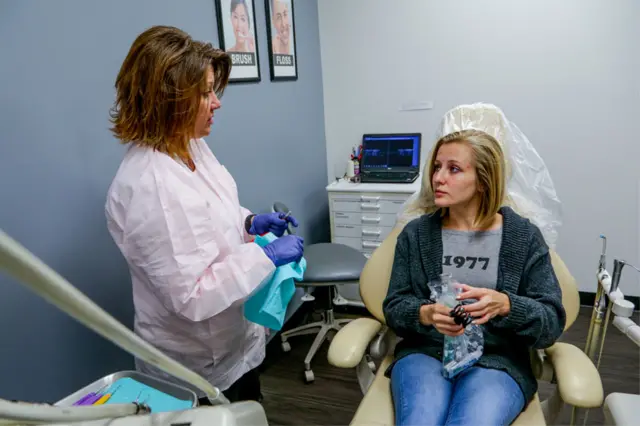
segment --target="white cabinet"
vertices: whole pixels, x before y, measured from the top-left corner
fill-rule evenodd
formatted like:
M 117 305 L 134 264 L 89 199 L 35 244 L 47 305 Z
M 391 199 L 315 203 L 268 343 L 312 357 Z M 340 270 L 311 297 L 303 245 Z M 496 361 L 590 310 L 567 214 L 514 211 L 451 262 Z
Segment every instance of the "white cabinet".
M 348 245 L 360 251 L 367 257 L 376 249 L 390 232 L 395 224 L 397 216 L 407 199 L 420 188 L 420 177 L 411 184 L 372 184 L 362 183 L 356 184 L 345 181 L 335 182 L 327 186 L 329 199 L 332 242 Z
M 392 229 L 395 224 L 397 216 L 406 200 L 420 188 L 421 177 L 410 184 L 372 184 L 362 183 L 356 184 L 345 181 L 335 182 L 327 186 L 330 210 L 331 238 L 332 243 L 340 243 L 357 249 L 367 257 L 379 246 Z M 345 284 L 338 287 L 339 294 L 333 303 L 360 306 L 364 306 L 359 293 L 358 284 Z

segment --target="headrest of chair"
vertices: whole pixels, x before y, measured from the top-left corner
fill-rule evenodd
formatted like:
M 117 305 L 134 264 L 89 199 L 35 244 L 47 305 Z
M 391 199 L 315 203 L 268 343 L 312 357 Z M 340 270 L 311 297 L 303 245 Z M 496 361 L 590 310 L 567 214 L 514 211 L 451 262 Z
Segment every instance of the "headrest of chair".
M 436 135 L 436 140 L 445 135 L 459 130 L 472 129 L 481 130 L 495 137 L 501 145 L 505 154 L 507 183 L 507 198 L 503 204 L 510 206 L 521 215 L 527 217 L 541 229 L 547 243 L 551 248 L 555 248 L 562 219 L 561 205 L 552 180 L 544 162 L 527 138 L 514 123 L 510 122 L 502 110 L 495 105 L 484 103 L 460 105 L 448 111 L 443 117 Z M 429 180 L 428 169 L 433 157 L 436 153 L 432 150 L 423 168 L 421 188 L 408 199 L 397 218 L 397 225 L 402 226 L 431 209 L 434 202 L 434 198 Z
M 491 135 L 499 141 L 503 147 L 508 135 L 508 121 L 502 110 L 495 105 L 482 103 L 475 103 L 477 104 L 460 105 L 448 111 L 443 117 L 437 135 L 438 139 L 447 134 L 463 130 L 473 129 L 480 130 Z

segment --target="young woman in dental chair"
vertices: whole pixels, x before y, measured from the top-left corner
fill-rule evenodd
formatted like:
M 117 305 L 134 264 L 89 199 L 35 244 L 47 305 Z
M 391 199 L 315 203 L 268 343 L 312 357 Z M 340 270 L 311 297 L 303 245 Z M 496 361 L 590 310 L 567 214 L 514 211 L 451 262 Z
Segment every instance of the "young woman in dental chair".
M 387 324 L 401 339 L 396 348 L 395 359 L 389 371 L 397 425 L 508 425 L 517 417 L 537 391 L 537 383 L 530 365 L 530 349 L 551 346 L 564 330 L 565 318 L 560 287 L 552 266 L 549 250 L 538 227 L 503 204 L 505 199 L 505 157 L 496 138 L 477 130 L 464 130 L 446 135 L 436 143 L 428 169 L 434 205 L 430 212 L 408 223 L 398 237 L 390 284 L 383 308 Z M 451 275 L 463 287 L 458 301 L 465 301 L 464 309 L 484 331 L 484 349 L 482 358 L 450 380 L 442 375 L 442 354 L 445 335 L 456 336 L 463 334 L 465 329 L 450 316 L 451 309 L 433 301 L 427 283 L 438 279 L 442 273 Z

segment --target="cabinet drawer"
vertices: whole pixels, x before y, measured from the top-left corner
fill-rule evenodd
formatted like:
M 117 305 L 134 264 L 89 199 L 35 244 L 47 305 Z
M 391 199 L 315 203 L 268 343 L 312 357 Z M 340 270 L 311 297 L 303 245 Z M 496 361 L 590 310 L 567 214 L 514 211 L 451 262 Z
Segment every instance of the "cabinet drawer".
M 333 211 L 363 213 L 386 214 L 395 214 L 399 212 L 405 200 L 401 199 L 393 200 L 387 200 L 383 199 L 376 201 L 367 202 L 357 201 L 351 201 L 338 199 L 334 199 L 332 202 Z
M 387 214 L 371 212 L 359 212 L 361 213 L 352 212 L 334 211 L 334 222 L 335 226 L 340 225 L 355 225 L 383 227 L 391 227 L 395 226 L 396 220 L 396 214 Z
M 387 193 L 365 192 L 345 192 L 343 193 L 330 193 L 330 199 L 333 200 L 360 202 L 378 202 L 382 200 L 395 201 L 404 201 L 412 195 L 408 193 Z
M 376 241 L 368 239 L 366 240 L 359 238 L 343 237 L 335 236 L 333 240 L 334 243 L 343 244 L 352 247 L 357 250 L 364 253 L 371 253 L 376 249 L 382 244 L 382 240 Z
M 362 225 L 336 224 L 335 227 L 335 236 L 340 237 L 359 238 L 364 240 L 381 241 L 391 232 L 392 228 L 390 227 L 386 227 Z

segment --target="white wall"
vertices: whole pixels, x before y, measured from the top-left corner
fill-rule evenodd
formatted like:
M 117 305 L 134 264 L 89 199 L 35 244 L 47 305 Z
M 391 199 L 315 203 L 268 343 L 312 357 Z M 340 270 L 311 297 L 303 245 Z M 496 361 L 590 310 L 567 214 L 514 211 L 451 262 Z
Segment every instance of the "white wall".
M 388 0 L 320 0 L 319 9 L 327 147 L 327 179 L 333 181 L 337 167 L 343 167 L 351 147 L 360 142 L 363 132 L 422 132 L 424 141 L 423 160 L 432 144 L 434 132 L 445 111 L 459 104 L 480 101 L 493 103 L 501 107 L 529 138 L 547 163 L 563 205 L 564 219 L 558 250 L 584 291 L 595 291 L 595 275 L 601 244 L 598 236 L 603 232 L 608 238 L 609 269 L 615 256 L 640 264 L 638 245 L 639 234 L 638 185 L 640 178 L 640 144 L 637 125 L 640 121 L 640 3 L 636 0 L 486 0 L 482 1 Z M 622 290 L 629 295 L 640 295 L 638 276 L 630 267 L 623 274 Z M 400 113 L 399 106 L 407 101 L 428 101 L 436 103 L 433 110 Z

